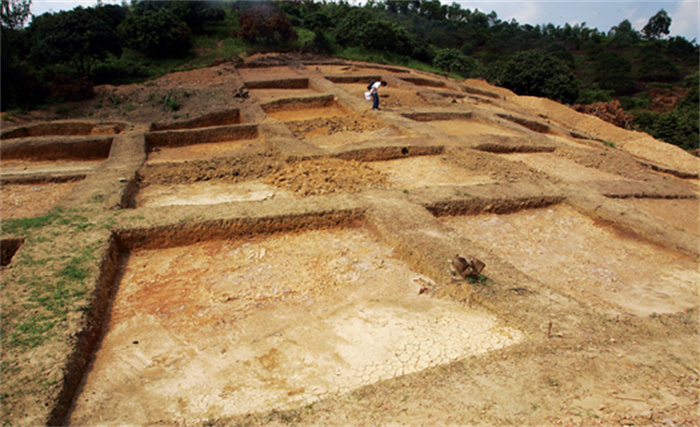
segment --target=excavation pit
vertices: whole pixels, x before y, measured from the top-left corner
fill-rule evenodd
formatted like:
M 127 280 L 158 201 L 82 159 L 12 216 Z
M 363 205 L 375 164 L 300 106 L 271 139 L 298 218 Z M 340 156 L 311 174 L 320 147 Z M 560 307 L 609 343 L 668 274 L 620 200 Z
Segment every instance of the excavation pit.
M 78 184 L 78 179 L 59 182 L 2 183 L 2 191 L 0 191 L 0 204 L 2 207 L 2 218 L 4 219 L 33 217 L 47 214 L 50 210 Z
M 408 107 L 419 108 L 433 106 L 428 101 L 417 92 L 415 88 L 411 87 L 393 85 L 389 84 L 388 86 L 384 86 L 379 89 L 380 103 L 380 108 L 390 110 L 404 109 Z M 368 109 L 372 107 L 372 100 L 365 99 L 365 92 L 368 91 L 367 86 L 371 80 L 367 80 L 359 83 L 351 83 L 345 84 L 341 87 L 348 91 L 355 99 L 365 100 Z
M 149 185 L 139 190 L 133 200 L 134 207 L 154 207 L 184 205 L 210 205 L 224 203 L 262 201 L 272 199 L 289 198 L 294 197 L 293 193 L 281 188 L 264 183 L 258 180 L 237 183 L 224 181 L 201 181 L 188 184 L 155 185 Z
M 0 154 L 2 161 L 13 160 L 20 160 L 34 162 L 74 160 L 81 161 L 103 160 L 109 157 L 110 151 L 112 146 L 113 138 L 109 136 L 90 136 L 86 137 L 52 137 L 23 139 L 4 141 L 0 147 Z
M 86 122 L 57 122 L 55 123 L 43 123 L 31 126 L 16 128 L 2 133 L 2 139 L 7 139 L 31 137 L 60 136 L 76 136 L 99 135 L 115 135 L 120 133 L 126 128 L 126 124 L 122 123 L 98 123 L 98 124 Z
M 332 95 L 322 96 L 296 98 L 290 98 L 273 101 L 263 104 L 262 107 L 266 114 L 272 118 L 286 122 L 312 120 L 312 119 L 340 117 L 348 115 L 348 111 L 336 102 Z
M 452 162 L 445 156 L 418 156 L 408 158 L 374 162 L 368 163 L 369 166 L 387 176 L 387 183 L 392 187 L 402 189 L 412 189 L 442 186 L 457 186 L 485 184 L 495 182 L 488 174 L 483 175 L 459 166 Z
M 244 152 L 262 148 L 264 145 L 261 141 L 254 139 L 245 140 L 209 143 L 202 143 L 177 147 L 154 147 L 148 154 L 146 164 L 178 163 L 196 160 L 209 160 L 217 158 L 229 158 L 237 156 Z
M 379 141 L 396 140 L 404 137 L 404 133 L 396 126 L 386 124 L 372 117 L 362 117 L 356 114 L 347 113 L 338 116 L 313 118 L 306 120 L 287 120 L 287 125 L 297 140 L 301 140 L 321 148 L 337 147 L 367 142 L 375 143 Z
M 179 130 L 196 129 L 210 127 L 224 126 L 240 124 L 244 123 L 239 110 L 237 109 L 227 111 L 223 111 L 209 114 L 203 116 L 188 120 L 179 121 L 171 123 L 153 123 L 151 127 L 151 131 L 168 130 Z
M 230 142 L 253 140 L 259 137 L 258 124 L 240 124 L 238 125 L 222 126 L 212 127 L 190 130 L 172 130 L 148 132 L 145 136 L 147 149 L 152 152 L 156 148 L 168 148 L 190 146 L 200 144 L 204 144 Z
M 515 137 L 522 136 L 523 134 L 496 124 L 477 119 L 469 112 L 422 112 L 418 113 L 404 113 L 404 117 L 421 122 L 426 122 L 432 127 L 448 135 L 459 136 L 492 135 L 497 136 Z
M 83 178 L 101 165 L 105 161 L 101 160 L 88 160 L 82 161 L 78 160 L 44 161 L 36 161 L 20 159 L 4 159 L 0 161 L 0 167 L 2 170 L 2 175 L 3 183 L 7 178 L 11 177 L 15 180 L 35 181 L 31 177 L 40 176 L 52 176 L 57 178 L 53 181 L 62 181 L 58 177 L 65 176 L 77 177 L 79 176 Z
M 522 332 L 500 325 L 492 314 L 418 294 L 426 279 L 396 257 L 393 250 L 366 228 L 358 226 L 237 237 L 163 249 L 133 249 L 124 260 L 103 336 L 68 419 L 70 425 L 183 424 L 199 423 L 253 412 L 299 407 L 333 395 L 346 393 L 363 386 L 505 347 L 523 339 Z
M 513 153 L 511 154 L 500 154 L 499 156 L 511 161 L 522 163 L 531 168 L 537 170 L 553 177 L 572 182 L 599 181 L 624 181 L 622 176 L 610 173 L 594 168 L 581 165 L 572 160 L 558 156 L 554 153 Z
M 485 245 L 495 254 L 544 285 L 601 311 L 618 315 L 628 313 L 643 317 L 654 313 L 675 313 L 694 307 L 698 298 L 698 285 L 700 278 L 696 261 L 666 249 L 635 239 L 633 235 L 599 223 L 565 205 L 555 205 L 545 209 L 530 209 L 508 214 L 482 214 L 470 216 L 441 217 L 442 222 L 467 238 Z
M 263 66 L 255 67 L 253 66 L 249 67 L 244 65 L 236 68 L 239 75 L 246 81 L 251 81 L 259 79 L 265 79 L 288 78 L 292 72 L 289 66 Z
M 435 88 L 444 88 L 447 86 L 445 82 L 429 79 L 419 77 L 409 76 L 403 76 L 399 78 L 406 82 L 414 84 L 414 85 Z
M 276 99 L 281 99 L 293 97 L 307 97 L 317 95 L 319 92 L 310 87 L 308 78 L 298 78 L 296 79 L 282 79 L 268 80 L 250 81 L 245 83 L 247 91 L 254 97 L 264 102 L 270 101 Z

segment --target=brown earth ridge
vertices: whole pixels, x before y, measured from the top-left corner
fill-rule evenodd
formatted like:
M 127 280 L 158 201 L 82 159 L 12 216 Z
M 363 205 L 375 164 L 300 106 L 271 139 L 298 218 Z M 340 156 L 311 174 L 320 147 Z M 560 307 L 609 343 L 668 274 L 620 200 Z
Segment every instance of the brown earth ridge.
M 699 158 L 643 133 L 623 129 L 547 99 L 521 96 L 478 80 L 461 81 L 407 68 L 288 55 L 268 54 L 197 70 L 172 73 L 144 84 L 97 87 L 97 99 L 47 111 L 3 119 L 0 157 L 2 221 L 57 213 L 77 218 L 73 223 L 2 236 L 3 384 L 3 425 L 700 425 L 699 259 L 700 255 Z M 65 263 L 59 255 L 83 249 L 91 261 L 83 285 L 48 338 L 33 348 L 8 347 L 9 336 L 20 336 L 36 297 L 26 278 L 49 277 L 51 262 L 28 262 L 43 257 Z M 477 280 L 462 280 L 451 264 L 456 254 L 474 256 L 487 265 Z M 389 83 L 380 89 L 381 110 L 373 112 L 364 96 L 368 82 L 381 78 Z M 180 103 L 175 111 L 162 101 L 167 97 Z

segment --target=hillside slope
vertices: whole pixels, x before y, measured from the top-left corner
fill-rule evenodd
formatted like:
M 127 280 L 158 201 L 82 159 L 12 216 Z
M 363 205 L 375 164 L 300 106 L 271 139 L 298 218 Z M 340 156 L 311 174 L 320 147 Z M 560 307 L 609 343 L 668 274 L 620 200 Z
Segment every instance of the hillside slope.
M 624 130 L 549 100 L 520 96 L 478 80 L 459 81 L 401 67 L 272 54 L 198 70 L 173 73 L 145 84 L 99 87 L 96 100 L 64 105 L 59 113 L 34 112 L 2 123 L 2 266 L 3 421 L 9 424 L 326 425 L 659 425 L 697 425 L 700 384 L 698 337 L 700 164 L 691 154 L 638 132 Z M 481 275 L 464 280 L 454 269 L 454 254 L 472 255 L 487 264 Z M 382 78 L 389 85 L 380 89 L 381 110 L 373 112 L 364 96 L 368 82 Z

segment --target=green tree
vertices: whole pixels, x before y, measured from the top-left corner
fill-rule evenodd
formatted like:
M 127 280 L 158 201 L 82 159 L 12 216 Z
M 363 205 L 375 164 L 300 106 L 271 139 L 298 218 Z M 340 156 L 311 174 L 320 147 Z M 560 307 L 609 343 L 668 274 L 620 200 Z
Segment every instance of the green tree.
M 639 35 L 633 28 L 629 20 L 624 20 L 617 26 L 612 28 L 609 35 L 611 36 L 610 45 L 619 49 L 626 49 L 633 45 L 639 41 Z
M 595 58 L 595 63 L 594 67 L 596 80 L 601 89 L 613 91 L 616 96 L 631 94 L 634 90 L 634 80 L 632 74 L 632 64 L 619 54 L 607 51 L 601 50 Z
M 187 25 L 174 14 L 169 8 L 148 2 L 142 2 L 133 7 L 118 29 L 119 37 L 125 47 L 141 52 L 152 58 L 170 58 L 182 56 L 188 51 L 191 45 L 191 34 Z
M 463 77 L 473 77 L 478 67 L 478 65 L 474 59 L 464 55 L 455 49 L 441 49 L 437 51 L 432 65 L 436 68 L 445 72 L 458 74 Z
M 0 6 L 0 22 L 3 27 L 18 30 L 24 27 L 25 24 L 30 15 L 31 0 L 2 0 Z
M 663 54 L 663 46 L 661 41 L 654 40 L 647 43 L 639 52 L 638 61 L 640 65 L 638 73 L 638 79 L 644 81 L 656 81 L 671 82 L 679 80 L 681 76 L 680 70 Z
M 672 21 L 664 9 L 662 9 L 650 19 L 641 32 L 648 38 L 653 39 L 659 39 L 663 35 L 667 35 L 670 33 L 669 29 Z
M 106 58 L 109 52 L 118 56 L 121 52 L 121 47 L 114 31 L 102 20 L 98 11 L 93 8 L 83 8 L 79 6 L 73 10 L 57 14 L 50 27 L 44 29 L 40 36 L 40 41 L 36 47 L 38 56 L 52 63 L 62 63 L 69 64 L 79 76 L 89 76 L 92 69 L 97 62 Z
M 499 74 L 500 85 L 509 89 L 520 95 L 540 96 L 567 103 L 573 103 L 578 97 L 579 92 L 577 79 L 569 68 L 561 61 L 549 53 L 537 50 L 531 50 L 523 52 L 515 53 L 510 60 L 506 61 L 503 69 Z
M 415 45 L 412 35 L 407 31 L 401 27 L 388 21 L 382 20 L 372 20 L 361 25 L 357 30 L 357 36 L 361 45 L 370 50 L 391 52 L 403 55 L 412 55 Z

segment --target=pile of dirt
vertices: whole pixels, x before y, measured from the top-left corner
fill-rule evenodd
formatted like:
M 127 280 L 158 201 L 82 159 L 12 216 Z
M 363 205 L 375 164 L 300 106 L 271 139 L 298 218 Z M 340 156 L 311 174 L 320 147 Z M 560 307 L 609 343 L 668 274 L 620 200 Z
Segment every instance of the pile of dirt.
M 573 107 L 576 111 L 595 116 L 605 121 L 622 128 L 629 129 L 631 123 L 634 117 L 623 110 L 618 99 L 613 101 L 596 103 L 589 105 L 584 105 L 578 104 Z
M 296 138 L 302 140 L 306 137 L 317 136 L 328 136 L 343 132 L 353 132 L 358 133 L 366 131 L 375 131 L 386 126 L 376 120 L 357 117 L 338 117 L 322 117 L 310 120 L 287 122 L 288 126 Z
M 679 87 L 665 88 L 656 87 L 650 89 L 647 96 L 650 100 L 649 110 L 665 113 L 674 110 L 679 101 L 687 95 L 688 89 Z
M 319 158 L 293 163 L 266 178 L 265 183 L 291 190 L 304 196 L 327 194 L 339 192 L 357 192 L 385 185 L 386 179 L 384 175 L 361 162 L 352 160 L 347 161 L 333 158 Z

